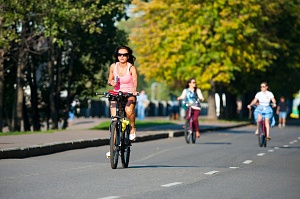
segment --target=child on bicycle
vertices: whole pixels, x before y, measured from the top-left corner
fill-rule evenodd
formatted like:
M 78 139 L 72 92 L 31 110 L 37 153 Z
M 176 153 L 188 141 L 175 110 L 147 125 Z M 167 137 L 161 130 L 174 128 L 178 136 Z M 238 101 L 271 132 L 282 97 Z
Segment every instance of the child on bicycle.
M 194 125 L 195 123 L 196 137 L 199 138 L 200 136 L 199 127 L 198 118 L 200 114 L 201 106 L 200 108 L 200 103 L 197 103 L 198 99 L 200 99 L 202 103 L 204 100 L 204 98 L 202 94 L 200 89 L 198 88 L 197 87 L 195 78 L 190 78 L 186 84 L 185 88 L 182 93 L 181 96 L 178 97 L 177 100 L 183 100 L 187 103 L 191 105 L 192 105 L 193 119 Z M 186 114 L 186 118 L 188 115 L 189 114 Z
M 255 134 L 258 134 L 258 125 L 260 120 L 261 122 L 262 118 L 262 114 L 264 114 L 265 119 L 265 123 L 267 136 L 266 140 L 271 140 L 270 133 L 270 121 L 274 119 L 273 110 L 270 106 L 270 104 L 271 100 L 273 104 L 271 105 L 274 107 L 276 107 L 276 101 L 274 97 L 273 93 L 268 90 L 268 85 L 266 82 L 262 82 L 260 86 L 261 91 L 256 94 L 255 97 L 252 101 L 247 107 L 249 110 L 257 102 L 259 102 L 258 106 L 255 109 L 254 114 L 255 120 L 257 123 L 257 128 Z M 272 122 L 271 126 L 274 126 L 275 124 L 276 123 Z

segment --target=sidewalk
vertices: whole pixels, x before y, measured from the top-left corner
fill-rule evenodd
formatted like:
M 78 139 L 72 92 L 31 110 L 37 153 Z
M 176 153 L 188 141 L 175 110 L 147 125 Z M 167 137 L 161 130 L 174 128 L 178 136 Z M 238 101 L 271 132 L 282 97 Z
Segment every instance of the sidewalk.
M 0 136 L 0 159 L 13 158 L 23 158 L 50 154 L 68 150 L 109 145 L 109 134 L 108 130 L 88 130 L 104 121 L 109 121 L 109 118 L 79 118 L 74 120 L 73 124 L 66 130 L 53 132 L 54 133 L 39 133 L 8 136 Z M 177 120 L 173 125 L 160 125 L 152 127 L 138 128 L 137 131 L 137 138 L 135 142 L 140 142 L 158 139 L 183 136 L 183 130 L 184 120 Z M 200 122 L 199 128 L 201 133 L 209 131 L 214 131 L 222 129 L 231 128 L 247 125 L 251 122 L 228 122 L 206 121 L 204 122 Z M 168 121 L 167 117 L 149 117 L 145 119 L 145 121 L 158 120 L 163 120 Z

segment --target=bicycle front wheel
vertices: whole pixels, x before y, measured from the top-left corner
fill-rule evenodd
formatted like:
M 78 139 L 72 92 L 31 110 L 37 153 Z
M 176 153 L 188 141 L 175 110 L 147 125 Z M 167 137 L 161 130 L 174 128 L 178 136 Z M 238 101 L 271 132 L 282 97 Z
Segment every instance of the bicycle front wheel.
M 119 150 L 119 145 L 120 141 L 119 137 L 120 133 L 120 122 L 118 121 L 113 121 L 110 126 L 110 159 L 111 167 L 112 169 L 116 169 L 118 164 Z
M 266 141 L 266 137 L 264 131 L 263 125 L 261 121 L 259 124 L 259 126 L 258 131 L 259 129 L 258 136 L 258 143 L 260 147 L 262 147 Z
M 190 121 L 188 118 L 185 122 L 184 134 L 186 143 L 188 143 L 189 145 L 190 141 L 191 134 L 190 131 Z
M 196 141 L 196 135 L 195 126 L 193 122 L 193 128 L 191 129 L 193 129 L 191 134 L 190 137 L 191 140 L 194 145 Z
M 126 129 L 123 135 L 124 136 L 123 139 L 122 144 L 121 155 L 122 167 L 124 168 L 128 168 L 130 156 L 130 149 L 131 143 L 129 138 L 130 130 L 130 126 L 128 125 L 127 124 Z

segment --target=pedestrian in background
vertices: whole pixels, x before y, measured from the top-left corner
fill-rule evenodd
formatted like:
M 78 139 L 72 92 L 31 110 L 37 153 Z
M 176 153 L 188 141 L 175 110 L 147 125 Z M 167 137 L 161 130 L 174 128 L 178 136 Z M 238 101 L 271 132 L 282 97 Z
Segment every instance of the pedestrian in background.
M 179 119 L 179 101 L 178 101 L 176 96 L 172 93 L 170 95 L 171 104 L 170 111 L 170 119 L 176 120 Z
M 137 109 L 138 107 L 138 119 L 140 120 L 144 120 L 145 116 L 145 111 L 149 104 L 148 96 L 147 95 L 145 91 L 146 90 L 141 90 L 138 97 L 137 98 L 138 104 Z
M 288 106 L 286 102 L 284 97 L 282 97 L 284 96 L 280 97 L 280 100 L 277 106 L 276 114 L 279 116 L 278 122 L 278 126 L 279 128 L 284 127 L 285 127 L 286 123 L 286 119 L 288 108 Z
M 69 125 L 72 125 L 73 121 L 75 117 L 75 114 L 77 110 L 79 107 L 80 103 L 76 96 L 75 96 L 71 104 L 70 105 L 68 114 L 69 116 Z

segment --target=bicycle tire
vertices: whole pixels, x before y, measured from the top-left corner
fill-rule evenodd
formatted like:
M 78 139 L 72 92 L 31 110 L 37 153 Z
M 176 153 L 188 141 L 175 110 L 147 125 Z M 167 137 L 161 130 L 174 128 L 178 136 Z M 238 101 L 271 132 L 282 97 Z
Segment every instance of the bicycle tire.
M 124 136 L 122 142 L 122 146 L 123 144 L 121 151 L 121 157 L 122 167 L 124 168 L 128 168 L 130 156 L 130 145 L 131 145 L 129 137 L 130 131 L 130 125 L 128 125 L 127 124 L 126 129 L 123 135 Z
M 195 126 L 193 122 L 193 129 L 192 127 L 193 130 L 190 137 L 191 137 L 191 140 L 194 145 L 196 141 L 196 135 Z
M 265 135 L 263 131 L 263 126 L 262 122 L 259 122 L 259 126 L 258 131 L 259 129 L 258 136 L 258 143 L 261 148 L 264 144 L 266 139 L 265 140 Z
M 116 169 L 118 164 L 119 152 L 119 145 L 120 141 L 119 136 L 118 136 L 120 132 L 118 132 L 120 129 L 120 122 L 118 121 L 113 121 L 110 126 L 110 159 L 111 167 L 112 169 Z
M 184 134 L 186 143 L 189 144 L 190 142 L 190 123 L 189 119 L 186 119 L 185 123 Z

